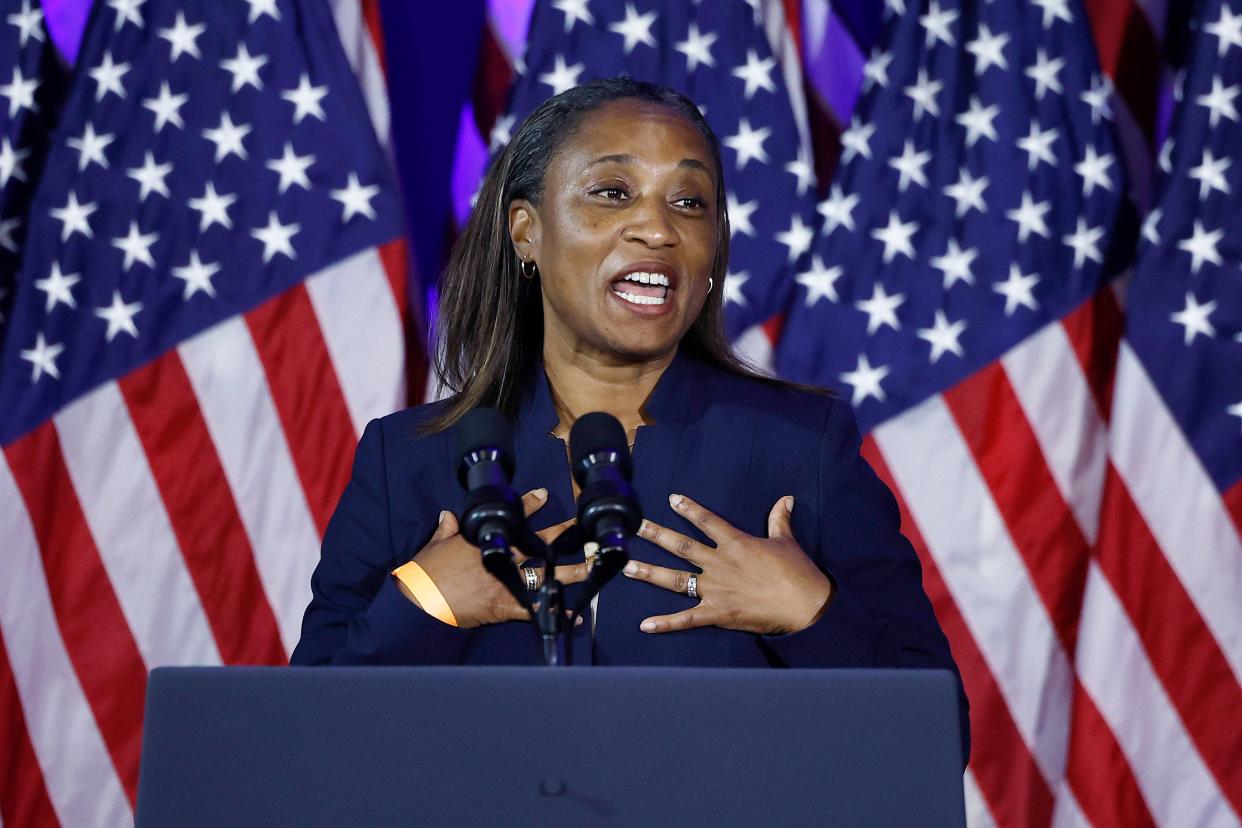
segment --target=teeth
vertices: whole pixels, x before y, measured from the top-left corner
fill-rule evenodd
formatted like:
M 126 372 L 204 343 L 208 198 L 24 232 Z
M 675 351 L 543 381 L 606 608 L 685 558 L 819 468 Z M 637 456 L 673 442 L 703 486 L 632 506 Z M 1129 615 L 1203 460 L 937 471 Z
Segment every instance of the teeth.
M 644 305 L 661 305 L 667 300 L 663 297 L 645 296 L 638 295 L 619 290 L 615 292 L 625 300 L 635 304 Z
M 658 273 L 639 272 L 635 272 L 625 276 L 625 281 L 631 281 L 643 284 L 653 284 L 666 287 L 669 287 L 670 283 L 666 275 Z

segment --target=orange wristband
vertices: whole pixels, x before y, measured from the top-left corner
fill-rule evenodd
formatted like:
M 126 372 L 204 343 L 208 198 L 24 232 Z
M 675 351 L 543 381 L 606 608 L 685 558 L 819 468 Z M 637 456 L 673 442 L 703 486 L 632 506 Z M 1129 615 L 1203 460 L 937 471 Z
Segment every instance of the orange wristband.
M 458 623 L 455 617 L 439 589 L 431 578 L 419 564 L 412 560 L 392 572 L 417 600 L 422 609 L 428 614 L 446 624 L 457 627 Z

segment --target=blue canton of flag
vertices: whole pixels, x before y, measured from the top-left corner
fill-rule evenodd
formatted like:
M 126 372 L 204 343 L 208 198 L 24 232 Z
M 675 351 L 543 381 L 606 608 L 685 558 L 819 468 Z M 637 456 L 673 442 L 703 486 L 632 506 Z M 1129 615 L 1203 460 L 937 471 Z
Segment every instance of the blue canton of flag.
M 48 142 L 65 92 L 67 76 L 48 37 L 39 0 L 0 0 L 0 343 L 15 293 L 15 280 L 25 233 L 25 214 L 45 159 Z
M 197 333 L 255 306 L 349 255 L 400 236 L 402 223 L 384 159 L 326 4 L 296 0 L 250 0 L 242 4 L 206 0 L 109 0 L 95 4 L 79 57 L 77 74 L 33 203 L 11 323 L 0 365 L 0 442 L 8 444 L 87 391 L 144 364 Z
M 721 142 L 732 234 L 729 274 L 724 289 L 728 332 L 732 340 L 783 312 L 792 294 L 792 268 L 803 259 L 814 238 L 814 176 L 808 153 L 800 149 L 799 131 L 778 60 L 773 56 L 759 16 L 760 3 L 737 0 L 697 4 L 678 2 L 611 2 L 579 0 L 545 0 L 536 4 L 530 21 L 530 39 L 511 94 L 509 111 L 492 132 L 492 150 L 506 143 L 516 125 L 547 98 L 591 79 L 624 75 L 674 88 L 695 101 Z
M 1162 175 L 1160 203 L 1143 224 L 1143 244 L 1128 300 L 1126 337 L 1217 487 L 1224 492 L 1242 481 L 1242 240 L 1236 231 L 1242 219 L 1237 160 L 1242 143 L 1238 96 L 1242 90 L 1242 7 L 1221 1 L 1204 3 L 1193 61 L 1179 78 L 1177 92 L 1180 103 L 1159 159 Z
M 1110 84 L 1098 74 L 1089 30 L 1065 1 L 968 3 L 889 1 L 888 14 L 898 14 L 865 68 L 864 96 L 842 140 L 842 156 L 828 199 L 819 205 L 821 228 L 779 343 L 776 364 L 781 376 L 847 389 L 864 432 L 957 383 L 1090 296 L 1103 279 L 1125 190 L 1121 157 L 1111 129 Z

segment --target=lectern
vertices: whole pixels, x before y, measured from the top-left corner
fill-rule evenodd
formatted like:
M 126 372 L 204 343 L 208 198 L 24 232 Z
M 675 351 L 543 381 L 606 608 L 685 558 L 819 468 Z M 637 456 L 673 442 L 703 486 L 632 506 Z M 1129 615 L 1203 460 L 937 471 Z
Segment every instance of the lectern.
M 952 826 L 965 824 L 955 682 L 948 672 L 928 670 L 766 670 L 596 667 L 556 668 L 453 668 L 165 668 L 152 671 L 148 691 L 137 817 L 139 826 L 634 825 L 749 825 Z

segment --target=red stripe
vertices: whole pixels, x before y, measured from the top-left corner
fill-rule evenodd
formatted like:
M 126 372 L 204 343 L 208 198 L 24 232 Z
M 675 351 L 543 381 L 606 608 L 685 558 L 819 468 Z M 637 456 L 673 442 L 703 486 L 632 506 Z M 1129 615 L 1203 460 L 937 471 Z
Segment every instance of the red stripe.
M 1080 808 L 1091 824 L 1098 826 L 1124 826 L 1135 828 L 1154 826 L 1155 822 L 1124 754 L 1112 731 L 1081 683 L 1076 678 L 1073 690 L 1071 730 L 1066 773 Z
M 894 494 L 900 507 L 902 532 L 912 543 L 922 563 L 924 587 L 950 644 L 970 701 L 972 744 L 970 765 L 994 820 L 1000 827 L 1048 825 L 1053 810 L 1053 796 L 1011 715 L 998 685 L 945 584 L 880 451 L 870 436 L 863 441 L 863 455 Z
M 5 453 L 22 496 L 39 546 L 53 608 L 67 653 L 131 805 L 135 804 L 147 670 L 95 545 L 67 469 L 52 421 L 48 421 L 26 436 L 6 447 Z
M 783 0 L 782 4 L 787 28 L 800 58 L 803 41 L 801 31 L 802 24 L 801 9 L 801 0 Z
M 28 731 L 21 703 L 2 637 L 0 637 L 0 733 L 5 734 L 0 740 L 0 823 L 11 826 L 58 826 L 59 822 L 52 805 Z
M 426 345 L 426 327 L 421 303 L 409 299 L 412 282 L 407 275 L 409 266 L 408 247 L 404 238 L 400 238 L 379 247 L 379 256 L 393 292 L 398 314 L 402 324 L 405 347 L 406 404 L 415 405 L 423 402 L 430 367 Z
M 1242 537 L 1242 480 L 1241 479 L 1223 494 L 1223 499 L 1227 513 L 1229 514 L 1240 537 Z
M 1145 12 L 1132 0 L 1085 0 L 1102 70 L 1111 77 L 1118 92 L 1137 123 L 1150 147 L 1154 140 L 1157 102 L 1162 62 L 1160 45 Z
M 811 80 L 804 72 L 802 76 L 802 83 L 808 111 L 808 124 L 810 132 L 818 195 L 822 198 L 827 196 L 841 153 L 841 136 L 842 130 L 840 121 L 823 99 Z
M 246 314 L 246 320 L 252 334 L 283 429 L 312 515 L 321 536 L 348 481 L 356 437 L 353 424 L 317 318 L 304 284 L 298 285 Z
M 1099 564 L 1125 608 L 1156 672 L 1183 721 L 1189 735 L 1235 810 L 1242 813 L 1242 752 L 1238 746 L 1236 723 L 1242 720 L 1242 689 L 1219 647 L 1187 592 L 1164 556 L 1121 477 L 1110 462 L 1107 470 L 1098 553 Z
M 993 362 L 943 394 L 944 400 L 957 423 L 1038 592 L 1051 617 L 1061 646 L 1072 661 L 1076 647 L 1077 631 L 1090 556 L 1089 545 L 1047 467 L 1042 451 L 1001 364 Z
M 360 0 L 363 20 L 368 30 L 380 68 L 386 74 L 386 55 L 383 34 L 382 20 L 379 0 Z
M 278 629 L 255 565 L 252 550 L 229 485 L 182 361 L 174 350 L 124 376 L 118 383 L 167 511 L 190 576 L 195 586 L 225 664 L 278 664 L 287 659 Z
M 1096 403 L 1098 412 L 1105 423 L 1110 422 L 1116 363 L 1124 328 L 1123 313 L 1111 286 L 1105 285 L 1092 297 L 1083 302 L 1061 321 Z
M 472 97 L 475 122 L 480 134 L 486 143 L 494 125 L 501 116 L 507 103 L 508 92 L 515 75 L 511 60 L 490 23 L 483 28 Z

